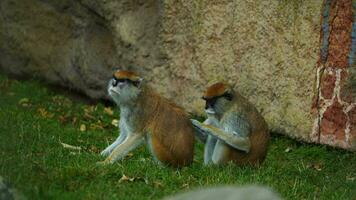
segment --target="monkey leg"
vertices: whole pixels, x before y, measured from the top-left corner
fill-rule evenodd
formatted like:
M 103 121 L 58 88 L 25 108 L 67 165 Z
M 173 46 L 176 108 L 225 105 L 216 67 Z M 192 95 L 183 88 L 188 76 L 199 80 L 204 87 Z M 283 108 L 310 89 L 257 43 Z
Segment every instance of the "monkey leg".
M 207 140 L 205 144 L 204 151 L 204 164 L 207 165 L 212 163 L 212 158 L 214 151 L 215 146 L 218 139 L 216 137 L 209 135 L 207 138 Z
M 102 157 L 103 156 L 107 156 L 119 145 L 125 140 L 127 136 L 127 132 L 123 130 L 122 130 L 118 138 L 110 145 L 101 152 Z
M 247 152 L 249 152 L 251 144 L 250 143 L 249 137 L 245 137 L 239 136 L 236 132 L 232 131 L 227 132 L 227 131 L 221 129 L 210 125 L 203 124 L 196 120 L 191 120 L 193 124 L 194 128 L 195 128 L 204 133 L 210 135 L 217 137 L 217 138 L 222 140 L 234 148 Z
M 116 161 L 123 158 L 125 156 L 132 150 L 133 150 L 142 144 L 144 140 L 144 136 L 140 134 L 133 134 L 135 135 L 129 134 L 131 135 L 127 135 L 127 138 L 121 144 L 117 146 L 109 156 L 109 157 L 105 159 L 104 164 L 114 163 Z
M 212 157 L 212 162 L 217 165 L 219 165 L 226 164 L 229 160 L 229 154 L 231 150 L 230 148 L 231 148 L 228 144 L 221 140 L 217 140 Z

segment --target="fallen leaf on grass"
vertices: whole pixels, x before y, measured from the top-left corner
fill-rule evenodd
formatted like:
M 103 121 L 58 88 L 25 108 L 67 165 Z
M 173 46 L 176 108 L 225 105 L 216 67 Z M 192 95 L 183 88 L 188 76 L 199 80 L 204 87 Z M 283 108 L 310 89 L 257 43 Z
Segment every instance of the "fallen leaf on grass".
M 95 153 L 99 153 L 100 151 L 96 146 L 92 145 L 91 147 L 90 145 L 89 151 Z
M 136 179 L 135 178 L 129 177 L 124 174 L 122 174 L 124 175 L 120 178 L 119 183 L 121 183 L 125 181 L 126 182 L 127 181 L 132 182 Z
M 346 180 L 348 181 L 352 181 L 356 180 L 356 177 L 346 176 Z
M 86 106 L 88 107 L 84 107 L 84 112 L 90 114 L 88 113 L 92 113 L 97 110 L 97 106 Z
M 68 118 L 72 117 L 68 114 L 64 115 L 60 115 L 58 118 L 59 121 L 63 124 L 68 123 L 70 119 Z
M 162 182 L 158 181 L 154 181 L 153 184 L 154 187 L 157 188 L 162 188 L 163 186 Z
M 49 112 L 44 108 L 38 108 L 37 111 L 41 117 L 46 118 L 53 118 L 54 114 Z
M 291 147 L 287 147 L 285 150 L 286 153 L 290 152 L 292 149 Z
M 189 189 L 189 184 L 185 183 L 186 184 L 182 184 L 181 188 L 184 189 Z
M 111 123 L 113 126 L 118 127 L 119 121 L 120 120 L 114 119 L 113 119 Z
M 76 146 L 71 145 L 64 143 L 60 142 L 60 143 L 63 147 L 64 148 L 74 150 L 79 150 L 79 151 L 83 148 Z
M 85 124 L 81 124 L 80 127 L 80 131 L 82 132 L 86 131 L 86 125 Z
M 308 165 L 309 167 L 314 169 L 318 171 L 321 171 L 322 169 L 322 164 L 320 163 L 312 163 Z
M 69 99 L 63 96 L 56 96 L 52 97 L 52 102 L 57 105 L 66 107 L 70 107 L 72 105 L 72 101 Z
M 24 98 L 20 99 L 18 103 L 21 104 L 30 102 L 29 101 L 29 99 L 27 98 Z
M 95 130 L 96 129 L 104 130 L 104 126 L 101 120 L 99 120 L 95 123 L 90 124 L 90 128 Z
M 90 114 L 85 112 L 83 116 L 85 119 L 92 120 L 96 118 Z
M 77 120 L 77 117 L 73 117 L 72 120 L 72 124 L 76 124 Z
M 142 181 L 143 181 L 147 184 L 149 184 L 148 180 L 144 178 L 140 177 L 129 177 L 124 174 L 122 174 L 124 175 L 120 178 L 119 183 L 126 182 Z
M 104 112 L 110 116 L 112 116 L 114 113 L 111 107 L 105 107 L 104 110 Z
M 30 106 L 30 100 L 27 98 L 23 98 L 19 100 L 18 104 L 19 104 L 24 107 L 26 107 Z

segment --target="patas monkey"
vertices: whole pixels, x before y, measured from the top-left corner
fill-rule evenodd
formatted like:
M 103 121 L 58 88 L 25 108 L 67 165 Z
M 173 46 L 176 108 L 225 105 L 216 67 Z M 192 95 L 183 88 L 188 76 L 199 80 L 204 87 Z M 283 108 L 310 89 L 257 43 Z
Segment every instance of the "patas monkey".
M 206 102 L 205 111 L 208 117 L 204 123 L 194 120 L 192 120 L 194 127 L 197 131 L 198 134 L 201 134 L 199 138 L 206 138 L 204 153 L 204 164 L 224 164 L 231 161 L 239 165 L 245 165 L 247 164 L 256 166 L 262 163 L 266 156 L 267 149 L 269 138 L 269 133 L 267 125 L 265 121 L 256 108 L 237 92 L 233 92 L 229 85 L 219 82 L 208 87 L 203 96 L 203 98 Z
M 194 137 L 194 130 L 187 114 L 179 107 L 156 93 L 142 81 L 143 79 L 135 72 L 119 70 L 115 72 L 113 78 L 109 81 L 108 91 L 109 95 L 120 108 L 120 122 L 119 120 L 120 135 L 115 142 L 102 151 L 100 155 L 108 156 L 102 164 L 112 163 L 124 157 L 130 151 L 134 149 L 143 143 L 147 143 L 153 156 L 161 163 L 175 167 L 179 167 L 187 165 L 191 163 L 193 159 Z

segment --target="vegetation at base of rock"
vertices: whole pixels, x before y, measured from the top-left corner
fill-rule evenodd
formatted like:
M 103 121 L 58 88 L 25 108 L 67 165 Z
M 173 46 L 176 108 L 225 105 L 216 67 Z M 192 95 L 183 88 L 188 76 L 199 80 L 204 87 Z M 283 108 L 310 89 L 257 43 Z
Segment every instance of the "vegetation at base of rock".
M 116 124 L 118 117 L 118 111 L 101 103 L 89 105 L 61 94 L 56 93 L 36 80 L 24 81 L 11 80 L 0 74 L 0 175 L 10 182 L 29 199 L 158 199 L 164 196 L 195 188 L 214 185 L 233 184 L 233 185 L 260 184 L 272 187 L 286 199 L 351 199 L 356 196 L 356 157 L 354 153 L 319 145 L 301 143 L 279 135 L 273 134 L 269 152 L 266 161 L 261 168 L 239 167 L 231 165 L 224 167 L 211 166 L 207 167 L 202 165 L 203 159 L 202 154 L 203 146 L 197 141 L 195 161 L 192 166 L 177 170 L 157 165 L 152 159 L 147 149 L 143 147 L 135 151 L 122 161 L 110 166 L 99 167 L 94 164 L 103 159 L 98 153 L 118 135 Z

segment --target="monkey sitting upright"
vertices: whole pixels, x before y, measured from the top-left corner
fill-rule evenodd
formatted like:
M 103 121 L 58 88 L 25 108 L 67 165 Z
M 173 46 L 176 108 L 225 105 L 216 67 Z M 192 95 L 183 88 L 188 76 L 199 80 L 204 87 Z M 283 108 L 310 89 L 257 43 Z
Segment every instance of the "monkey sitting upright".
M 148 144 L 151 153 L 159 162 L 175 167 L 179 167 L 187 165 L 191 163 L 193 159 L 194 149 L 194 130 L 187 114 L 182 109 L 166 99 L 160 96 L 144 83 L 142 78 L 134 72 L 118 70 L 114 73 L 114 77 L 109 81 L 108 92 L 110 96 L 120 108 L 120 120 L 119 124 L 120 130 L 120 135 L 115 142 L 102 151 L 100 155 L 108 156 L 102 164 L 112 163 L 124 157 L 130 151 L 134 149 L 144 142 Z
M 204 164 L 225 164 L 231 161 L 239 165 L 249 165 L 258 166 L 263 162 L 266 156 L 269 139 L 269 133 L 267 125 L 265 121 L 256 108 L 237 92 L 233 92 L 231 88 L 226 84 L 219 82 L 208 87 L 203 96 L 203 98 L 206 102 L 205 111 L 208 116 L 207 120 L 202 123 L 196 120 L 192 120 L 194 127 L 197 131 L 198 137 L 205 142 L 204 157 Z

